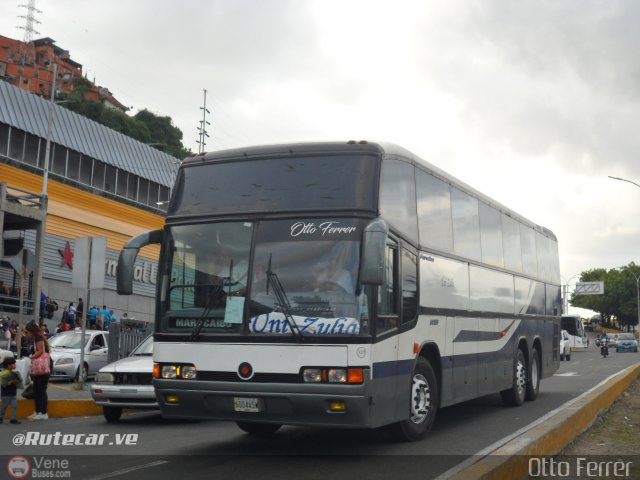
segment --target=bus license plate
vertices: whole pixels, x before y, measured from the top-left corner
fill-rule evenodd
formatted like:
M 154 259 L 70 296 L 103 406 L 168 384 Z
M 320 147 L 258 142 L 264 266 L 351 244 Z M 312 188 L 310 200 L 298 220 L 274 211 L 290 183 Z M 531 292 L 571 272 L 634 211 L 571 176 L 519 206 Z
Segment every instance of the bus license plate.
M 234 397 L 234 410 L 237 412 L 261 412 L 261 407 L 260 400 L 257 398 Z

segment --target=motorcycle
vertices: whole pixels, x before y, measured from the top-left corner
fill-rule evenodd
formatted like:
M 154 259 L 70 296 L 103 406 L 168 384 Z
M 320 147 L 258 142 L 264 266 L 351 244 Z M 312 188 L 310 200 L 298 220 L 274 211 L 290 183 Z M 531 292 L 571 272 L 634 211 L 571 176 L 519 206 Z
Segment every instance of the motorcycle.
M 601 354 L 605 359 L 607 357 L 609 353 L 608 342 L 605 338 L 601 341 L 601 345 L 600 352 L 601 350 Z

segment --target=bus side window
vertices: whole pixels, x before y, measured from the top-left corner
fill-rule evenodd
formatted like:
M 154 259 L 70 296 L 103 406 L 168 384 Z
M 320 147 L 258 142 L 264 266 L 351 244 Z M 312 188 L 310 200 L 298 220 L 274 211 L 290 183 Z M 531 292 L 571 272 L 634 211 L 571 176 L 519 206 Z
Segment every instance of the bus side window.
M 379 287 L 378 294 L 378 311 L 377 334 L 396 328 L 397 328 L 399 311 L 397 298 L 398 286 L 398 252 L 397 245 L 386 245 L 385 258 L 385 276 L 383 284 Z
M 402 257 L 402 323 L 407 323 L 415 320 L 417 313 L 417 260 L 416 255 L 404 249 L 403 248 Z

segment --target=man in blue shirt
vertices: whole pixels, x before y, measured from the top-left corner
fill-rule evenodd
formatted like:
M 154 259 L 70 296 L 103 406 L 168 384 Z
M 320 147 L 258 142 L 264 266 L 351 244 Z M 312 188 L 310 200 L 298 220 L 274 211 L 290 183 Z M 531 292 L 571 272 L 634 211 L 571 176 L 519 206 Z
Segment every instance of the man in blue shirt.
M 108 331 L 111 320 L 111 316 L 110 312 L 104 304 L 100 313 L 102 315 L 103 325 L 103 329 Z
M 87 328 L 96 330 L 96 326 L 97 316 L 99 312 L 97 308 L 93 306 L 88 310 L 87 315 Z

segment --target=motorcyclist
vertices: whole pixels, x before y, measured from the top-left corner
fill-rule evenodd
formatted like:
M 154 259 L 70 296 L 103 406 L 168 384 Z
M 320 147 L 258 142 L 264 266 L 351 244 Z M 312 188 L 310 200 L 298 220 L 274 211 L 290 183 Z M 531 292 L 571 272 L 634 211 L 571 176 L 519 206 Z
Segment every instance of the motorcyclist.
M 606 332 L 605 332 L 601 335 L 600 339 L 601 353 L 605 359 L 608 354 L 608 336 Z

